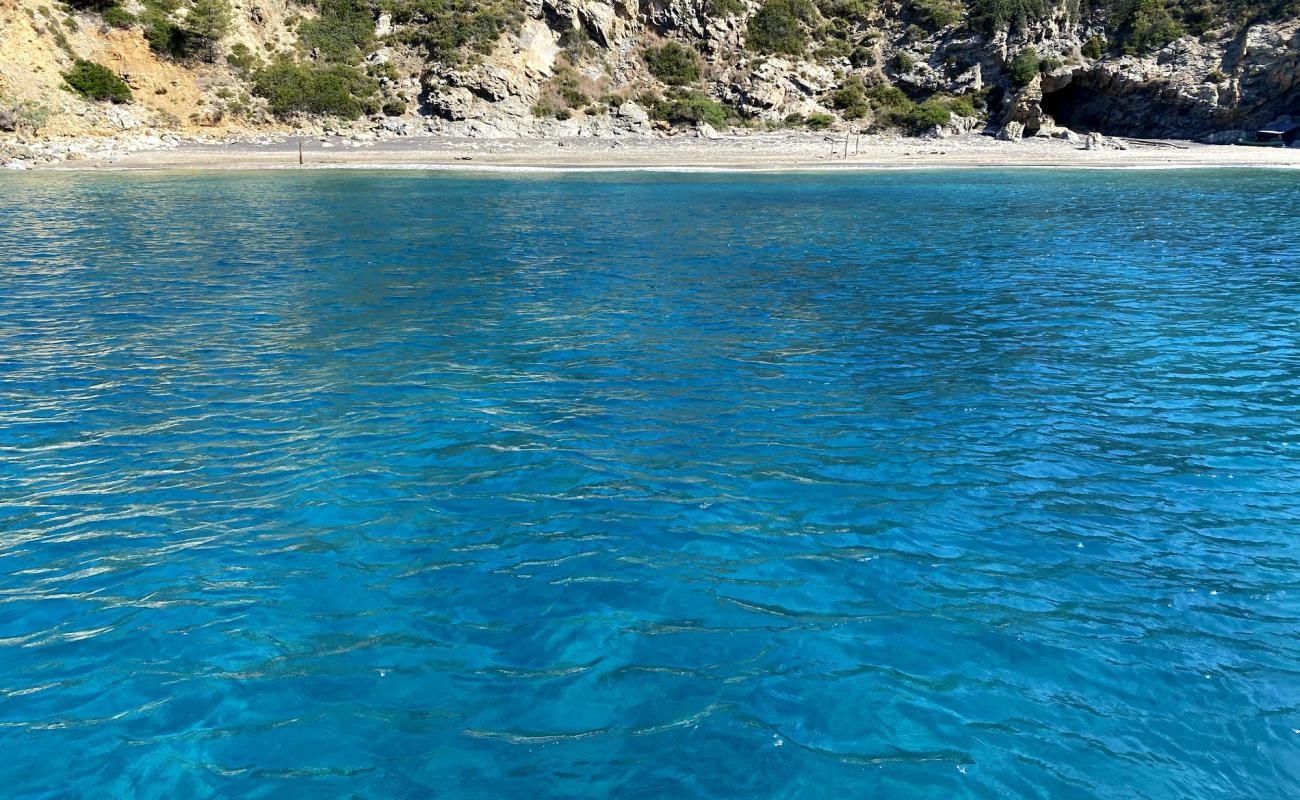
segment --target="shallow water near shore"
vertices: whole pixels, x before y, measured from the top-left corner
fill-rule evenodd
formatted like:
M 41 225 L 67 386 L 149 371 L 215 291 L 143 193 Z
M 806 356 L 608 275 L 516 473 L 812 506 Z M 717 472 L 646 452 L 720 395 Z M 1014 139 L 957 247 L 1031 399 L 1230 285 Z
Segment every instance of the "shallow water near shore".
M 1300 792 L 1300 184 L 1286 171 L 898 172 L 845 175 L 479 175 L 354 171 L 0 176 L 0 759 L 5 797 L 1283 798 Z

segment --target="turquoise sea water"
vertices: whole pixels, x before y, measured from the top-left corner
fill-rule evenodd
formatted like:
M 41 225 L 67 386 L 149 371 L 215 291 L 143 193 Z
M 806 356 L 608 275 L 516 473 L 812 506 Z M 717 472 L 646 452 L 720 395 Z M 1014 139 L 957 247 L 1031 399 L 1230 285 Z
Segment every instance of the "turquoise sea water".
M 19 175 L 0 178 L 0 796 L 7 798 L 1285 798 L 1300 795 L 1300 190 L 1296 172 L 988 172 L 781 176 L 599 175 L 508 176 L 351 172 L 161 175 Z

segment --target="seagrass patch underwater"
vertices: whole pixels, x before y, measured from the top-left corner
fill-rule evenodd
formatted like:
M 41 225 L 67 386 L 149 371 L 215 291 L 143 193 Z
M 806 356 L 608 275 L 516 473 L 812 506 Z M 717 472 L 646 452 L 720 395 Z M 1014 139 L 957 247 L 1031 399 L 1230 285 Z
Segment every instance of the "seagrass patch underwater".
M 475 175 L 380 171 L 0 176 L 0 794 L 8 798 L 100 797 L 415 798 L 1285 798 L 1300 793 L 1300 193 L 1293 172 L 962 171 L 821 175 Z

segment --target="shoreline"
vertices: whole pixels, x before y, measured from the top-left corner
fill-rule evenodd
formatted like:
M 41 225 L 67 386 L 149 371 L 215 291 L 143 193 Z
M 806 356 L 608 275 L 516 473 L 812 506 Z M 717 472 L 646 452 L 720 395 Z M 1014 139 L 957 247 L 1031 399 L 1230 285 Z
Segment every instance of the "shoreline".
M 932 171 L 1065 170 L 1108 172 L 1143 171 L 1243 170 L 1300 170 L 1300 164 L 1205 162 L 1159 165 L 1142 163 L 1127 165 L 1052 163 L 930 163 L 900 164 L 857 162 L 839 166 L 794 163 L 763 166 L 743 165 L 698 166 L 692 165 L 619 165 L 603 166 L 536 164 L 503 165 L 432 162 L 366 162 L 343 164 L 275 165 L 230 163 L 198 165 L 132 166 L 62 166 L 46 168 L 37 171 L 80 174 L 141 173 L 324 171 L 369 171 L 555 175 L 572 174 L 622 174 L 627 173 L 724 175 L 729 174 L 846 174 Z
M 266 136 L 251 140 L 212 143 L 177 142 L 163 147 L 138 148 L 106 158 L 84 157 L 33 164 L 20 171 L 49 172 L 353 169 L 487 172 L 575 173 L 626 172 L 700 173 L 855 172 L 930 169 L 1300 169 L 1300 149 L 1209 145 L 1190 142 L 1110 140 L 1104 149 L 1085 149 L 1078 141 L 1038 138 L 1007 142 L 977 134 L 930 139 L 834 134 L 781 133 L 702 138 L 689 136 L 552 139 L 477 139 L 419 136 L 372 140 L 329 136 Z M 301 141 L 303 163 L 298 162 Z

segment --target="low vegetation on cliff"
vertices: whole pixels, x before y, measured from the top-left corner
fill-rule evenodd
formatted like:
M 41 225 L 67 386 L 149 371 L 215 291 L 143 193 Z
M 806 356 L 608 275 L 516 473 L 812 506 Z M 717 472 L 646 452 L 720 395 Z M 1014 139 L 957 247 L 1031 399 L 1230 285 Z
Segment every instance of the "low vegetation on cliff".
M 918 134 L 954 125 L 994 124 L 1027 113 L 1026 129 L 1044 126 L 1048 107 L 1068 100 L 1058 87 L 1090 64 L 1149 56 L 1177 41 L 1200 62 L 1178 63 L 1192 81 L 1223 90 L 1226 103 L 1242 95 L 1257 72 L 1235 67 L 1248 53 L 1228 46 L 1254 25 L 1281 22 L 1282 51 L 1300 13 L 1300 0 L 673 0 L 628 10 L 595 0 L 543 6 L 540 13 L 520 0 L 293 0 L 285 7 L 252 0 L 236 9 L 226 0 L 21 0 L 34 34 L 46 38 L 61 67 L 59 89 L 93 102 L 145 106 L 164 117 L 215 124 L 233 120 L 248 124 L 318 118 L 422 119 L 452 131 L 479 121 L 498 131 L 650 130 L 652 125 L 879 130 Z M 141 40 L 158 64 L 119 68 L 99 55 Z M 176 79 L 149 81 L 150 70 L 190 76 L 200 109 L 180 107 Z M 52 103 L 35 91 L 11 100 L 12 109 Z M 1260 108 L 1284 107 L 1291 95 L 1256 104 Z M 1088 87 L 1075 81 L 1076 102 L 1086 102 Z
M 133 98 L 130 88 L 121 77 L 105 66 L 88 60 L 78 59 L 70 70 L 63 76 L 69 89 L 90 100 L 107 101 L 114 103 L 127 103 Z

